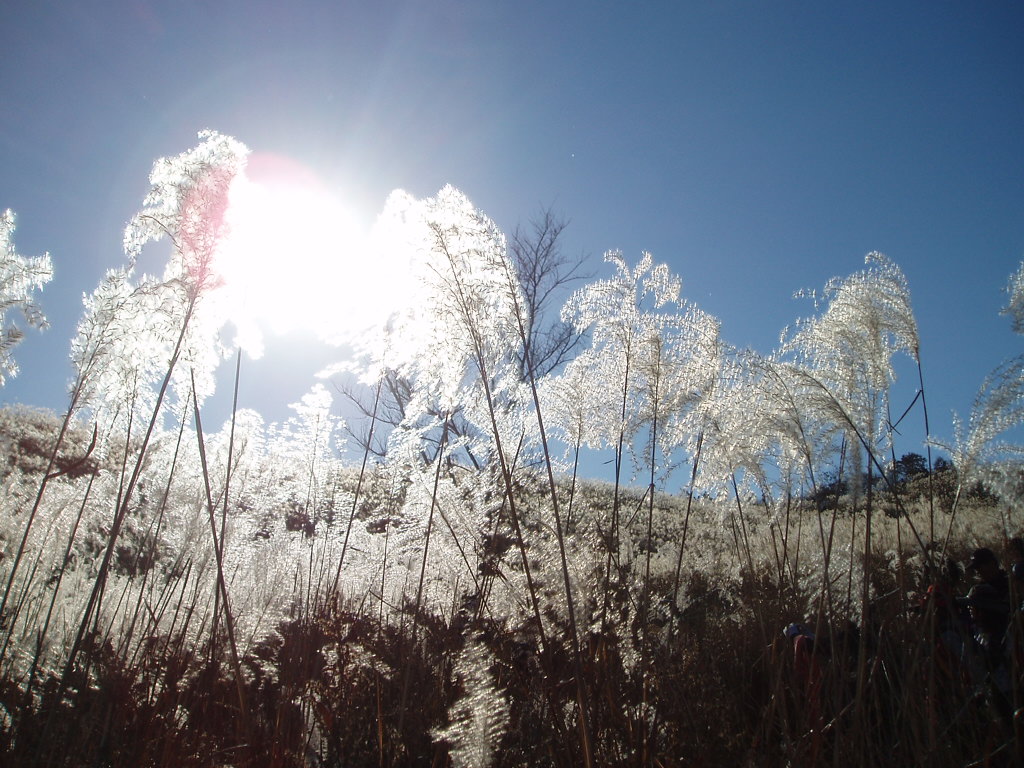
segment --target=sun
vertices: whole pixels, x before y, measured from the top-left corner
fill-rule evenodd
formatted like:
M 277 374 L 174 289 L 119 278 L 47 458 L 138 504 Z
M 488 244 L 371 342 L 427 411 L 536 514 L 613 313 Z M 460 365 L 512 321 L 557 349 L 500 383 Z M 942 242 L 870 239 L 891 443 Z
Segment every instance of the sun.
M 379 321 L 386 302 L 386 276 L 381 273 L 379 259 L 372 258 L 368 227 L 357 220 L 351 204 L 329 189 L 313 173 L 277 158 L 255 157 L 246 174 L 238 177 L 231 188 L 228 215 L 230 233 L 221 249 L 218 268 L 230 295 L 230 314 L 243 335 L 252 334 L 254 327 L 275 333 L 303 330 L 331 340 L 345 337 Z

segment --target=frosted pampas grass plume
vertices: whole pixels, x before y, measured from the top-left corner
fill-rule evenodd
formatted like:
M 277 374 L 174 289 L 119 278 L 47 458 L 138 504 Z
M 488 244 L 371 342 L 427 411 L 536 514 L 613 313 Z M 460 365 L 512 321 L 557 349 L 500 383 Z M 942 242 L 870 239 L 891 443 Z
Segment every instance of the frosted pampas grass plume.
M 1019 454 L 1020 448 L 1007 443 L 1001 438 L 1024 422 L 1024 355 L 1007 360 L 986 377 L 974 401 L 967 423 L 956 413 L 953 417 L 953 441 L 945 441 L 932 437 L 930 443 L 949 453 L 959 473 L 962 487 L 980 478 L 979 473 L 987 464 L 995 462 L 1009 454 Z
M 20 310 L 28 325 L 44 329 L 47 325 L 46 318 L 33 299 L 33 293 L 52 279 L 53 273 L 52 263 L 48 253 L 38 257 L 22 257 L 15 252 L 13 237 L 15 226 L 15 215 L 9 210 L 0 213 L 0 386 L 4 385 L 5 377 L 17 375 L 18 368 L 10 353 L 23 337 L 23 331 L 7 321 L 5 314 L 10 309 Z
M 175 245 L 164 279 L 179 279 L 193 290 L 202 290 L 218 279 L 212 269 L 212 262 L 226 234 L 228 225 L 226 215 L 229 199 L 229 189 L 235 178 L 243 172 L 249 150 L 245 145 L 232 138 L 214 131 L 203 131 L 199 133 L 200 144 L 176 157 L 158 159 L 154 164 L 150 177 L 151 188 L 144 200 L 144 208 L 131 219 L 124 233 L 124 251 L 134 261 L 147 243 L 169 237 Z
M 1011 320 L 1013 330 L 1017 333 L 1024 334 L 1024 261 L 1022 261 L 1019 268 L 1010 278 L 1007 288 L 1009 299 L 1007 306 L 1002 310 L 1002 314 L 1009 316 Z
M 493 681 L 490 670 L 493 660 L 487 646 L 477 641 L 470 641 L 455 661 L 455 673 L 461 684 L 464 694 L 449 708 L 449 726 L 432 731 L 435 741 L 444 741 L 451 745 L 449 754 L 456 768 L 487 768 L 492 765 L 493 756 L 509 724 L 509 705 Z

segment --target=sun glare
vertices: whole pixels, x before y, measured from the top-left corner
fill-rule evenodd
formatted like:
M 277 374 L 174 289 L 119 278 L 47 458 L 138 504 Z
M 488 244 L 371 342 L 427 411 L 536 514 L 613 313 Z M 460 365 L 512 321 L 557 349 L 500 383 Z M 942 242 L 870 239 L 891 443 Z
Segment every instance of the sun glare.
M 220 269 L 234 304 L 230 312 L 239 328 L 240 342 L 251 349 L 259 346 L 253 342 L 255 327 L 277 333 L 304 329 L 330 340 L 337 340 L 383 320 L 387 313 L 387 281 L 378 259 L 371 256 L 367 226 L 361 226 L 346 203 L 308 173 L 283 176 L 241 176 L 232 187 L 229 213 L 230 234 L 220 256 Z

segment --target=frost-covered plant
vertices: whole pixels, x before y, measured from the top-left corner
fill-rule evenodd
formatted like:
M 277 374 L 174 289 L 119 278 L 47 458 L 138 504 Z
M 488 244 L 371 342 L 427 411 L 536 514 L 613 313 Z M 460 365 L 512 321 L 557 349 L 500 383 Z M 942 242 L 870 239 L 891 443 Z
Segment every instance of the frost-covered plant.
M 622 448 L 627 440 L 639 429 L 642 418 L 636 408 L 640 388 L 636 382 L 638 358 L 657 337 L 662 320 L 645 305 L 649 302 L 655 310 L 677 302 L 681 283 L 664 264 L 655 266 L 651 254 L 645 253 L 635 268 L 631 268 L 619 251 L 605 253 L 605 260 L 614 266 L 616 273 L 613 277 L 593 282 L 573 294 L 563 309 L 563 318 L 573 323 L 577 329 L 590 334 L 592 351 L 588 358 L 596 373 L 607 372 L 596 381 L 607 382 L 612 388 L 603 399 L 614 407 L 601 409 L 603 419 L 595 426 L 606 444 Z
M 591 347 L 578 357 L 571 374 L 589 381 L 588 409 L 596 417 L 587 425 L 584 442 L 612 446 L 621 455 L 637 436 L 643 436 L 646 445 L 633 453 L 639 465 L 650 468 L 656 448 L 667 455 L 692 432 L 694 409 L 714 386 L 719 364 L 718 321 L 679 297 L 681 282 L 664 264 L 655 266 L 652 255 L 645 253 L 635 268 L 629 267 L 620 253 L 611 251 L 604 258 L 615 266 L 616 276 L 595 282 L 576 292 L 563 309 L 563 315 L 591 337 Z
M 736 472 L 770 505 L 773 498 L 797 491 L 802 487 L 814 487 L 823 464 L 834 450 L 833 437 L 842 427 L 824 417 L 816 402 L 820 389 L 797 367 L 773 356 L 763 357 L 749 351 L 732 353 L 724 359 L 719 385 L 707 402 L 701 480 L 701 487 L 710 492 L 729 485 Z
M 304 504 L 311 509 L 316 508 L 316 497 L 334 455 L 335 443 L 338 431 L 343 428 L 343 421 L 331 413 L 333 398 L 322 383 L 316 383 L 299 401 L 288 406 L 297 414 L 283 424 L 272 429 L 268 447 L 271 454 L 278 458 L 280 471 L 293 474 L 298 480 L 298 485 L 305 488 Z
M 16 253 L 13 238 L 16 217 L 12 211 L 6 210 L 0 213 L 0 387 L 4 384 L 6 377 L 18 375 L 18 367 L 12 356 L 13 348 L 24 338 L 24 332 L 7 318 L 7 312 L 16 310 L 21 312 L 27 324 L 32 327 L 45 328 L 48 321 L 32 295 L 51 280 L 53 275 L 52 262 L 48 254 L 36 257 L 25 257 Z
M 199 397 L 209 393 L 212 385 L 208 381 L 218 356 L 211 345 L 217 340 L 213 335 L 224 321 L 215 303 L 207 300 L 195 318 L 201 297 L 212 297 L 223 282 L 217 270 L 217 260 L 229 229 L 227 213 L 232 182 L 244 171 L 248 150 L 241 142 L 213 131 L 202 131 L 198 146 L 176 156 L 157 160 L 150 175 L 151 190 L 144 199 L 144 208 L 132 218 L 125 230 L 124 247 L 132 266 L 146 244 L 168 237 L 173 246 L 161 280 L 151 288 L 161 299 L 158 315 L 166 317 L 170 325 L 182 335 L 177 346 L 192 375 L 179 378 L 178 389 L 188 392 L 193 374 L 200 377 Z
M 1020 452 L 1021 448 L 1001 440 L 1001 436 L 1024 422 L 1024 355 L 1007 360 L 986 377 L 974 401 L 967 423 L 957 413 L 953 414 L 953 440 L 948 442 L 933 438 L 933 443 L 949 453 L 958 473 L 957 501 L 962 490 L 982 479 L 986 465 Z
M 1013 331 L 1024 335 L 1024 261 L 1022 261 L 1017 271 L 1010 277 L 1007 289 L 1009 299 L 1006 306 L 1001 313 L 1010 317 Z
M 488 768 L 492 763 L 494 755 L 509 724 L 509 704 L 496 685 L 491 670 L 495 660 L 483 642 L 469 641 L 457 657 L 454 666 L 454 673 L 461 685 L 462 694 L 449 709 L 449 725 L 433 731 L 434 740 L 447 742 L 450 746 L 449 754 L 456 768 Z
M 370 369 L 378 369 L 386 359 L 386 368 L 394 369 L 411 380 L 417 392 L 426 393 L 449 413 L 459 407 L 478 374 L 479 363 L 484 363 L 495 378 L 504 371 L 490 369 L 509 365 L 514 340 L 511 305 L 505 280 L 506 253 L 504 235 L 460 191 L 447 186 L 434 198 L 418 201 L 403 193 L 393 193 L 382 216 L 392 231 L 390 246 L 407 249 L 413 281 L 412 300 L 392 317 L 386 332 L 372 338 L 366 336 L 363 351 Z
M 645 334 L 649 334 L 654 315 L 643 306 L 648 296 L 656 309 L 677 299 L 681 284 L 664 265 L 654 266 L 653 257 L 646 252 L 635 268 L 631 269 L 619 251 L 605 253 L 605 260 L 613 264 L 617 274 L 610 278 L 593 282 L 574 293 L 563 308 L 563 319 L 574 324 L 578 331 L 591 334 L 591 348 L 584 359 L 590 366 L 588 377 L 593 388 L 602 387 L 596 398 L 603 404 L 596 409 L 600 420 L 593 425 L 598 439 L 615 450 L 615 471 L 616 493 L 609 533 L 609 573 L 612 557 L 617 558 L 619 514 L 618 493 L 625 451 L 630 439 L 640 427 L 637 405 L 638 390 L 635 368 Z
M 173 346 L 173 338 L 160 313 L 161 301 L 151 279 L 136 285 L 129 268 L 109 271 L 92 294 L 83 298 L 85 310 L 71 345 L 71 360 L 77 373 L 70 389 L 69 410 L 74 413 L 86 410 L 98 424 L 103 424 L 106 435 L 122 431 L 134 412 L 148 413 L 155 407 L 157 395 L 155 384 L 166 371 L 166 365 Z
M 512 474 L 534 448 L 534 424 L 527 408 L 528 394 L 521 379 L 517 354 L 521 342 L 516 323 L 516 310 L 523 305 L 516 284 L 508 279 L 515 272 L 508 260 L 505 239 L 499 229 L 460 192 L 447 186 L 434 198 L 419 202 L 403 194 L 393 194 L 383 217 L 389 221 L 392 247 L 408 248 L 410 268 L 415 279 L 411 302 L 391 318 L 385 331 L 363 349 L 368 370 L 394 369 L 409 387 L 402 420 L 388 438 L 389 461 L 422 461 L 423 447 L 428 444 L 451 460 L 457 447 L 497 470 L 510 511 L 508 521 L 517 529 L 519 523 L 511 490 Z M 524 571 L 529 572 L 522 535 L 517 531 Z
M 645 253 L 636 266 L 631 268 L 619 252 L 610 252 L 604 258 L 616 267 L 614 277 L 594 282 L 573 294 L 563 310 L 563 317 L 591 336 L 591 348 L 577 359 L 587 364 L 586 378 L 598 405 L 590 409 L 598 417 L 588 430 L 590 438 L 613 448 L 616 455 L 616 488 L 621 481 L 622 462 L 629 447 L 633 446 L 635 460 L 650 471 L 649 490 L 653 491 L 659 448 L 664 458 L 663 473 L 672 463 L 667 457 L 684 439 L 695 407 L 712 387 L 719 368 L 718 323 L 693 305 L 680 303 L 681 281 L 663 264 L 655 265 L 651 254 Z M 609 530 L 608 571 L 619 556 L 619 506 L 616 493 Z M 638 451 L 633 444 L 638 436 L 643 438 L 647 445 Z
M 158 159 L 154 164 L 149 180 L 152 187 L 144 200 L 144 208 L 134 216 L 127 226 L 124 237 L 124 250 L 133 263 L 145 245 L 169 237 L 174 247 L 164 275 L 165 280 L 178 280 L 190 295 L 197 295 L 219 284 L 220 278 L 215 269 L 215 258 L 227 232 L 228 193 L 234 178 L 244 170 L 248 148 L 231 137 L 207 130 L 199 133 L 200 144 L 174 157 Z
M 65 677 L 70 673 L 93 613 L 102 597 L 119 536 L 141 476 L 151 438 L 159 424 L 162 403 L 173 380 L 181 403 L 193 399 L 197 410 L 200 396 L 209 391 L 212 374 L 209 331 L 218 324 L 203 316 L 204 298 L 220 284 L 215 262 L 227 230 L 226 217 L 230 184 L 244 167 L 247 148 L 233 139 L 208 131 L 200 134 L 200 145 L 176 157 L 158 159 L 150 176 L 151 188 L 142 209 L 127 225 L 123 244 L 130 262 L 121 279 L 112 281 L 114 302 L 100 307 L 99 334 L 89 336 L 95 344 L 77 344 L 82 360 L 91 361 L 107 341 L 122 345 L 116 356 L 128 355 L 129 360 L 153 354 L 153 350 L 142 348 L 133 356 L 129 347 L 137 339 L 104 333 L 112 323 L 125 322 L 123 317 L 109 316 L 107 310 L 126 306 L 121 300 L 127 291 L 127 306 L 136 310 L 140 301 L 147 312 L 129 314 L 131 322 L 144 315 L 167 345 L 156 354 L 168 351 L 162 369 L 152 368 L 161 378 L 147 416 L 140 420 L 145 425 L 130 473 L 126 472 L 124 488 L 118 499 L 104 555 L 67 662 Z M 172 242 L 171 254 L 162 280 L 143 279 L 137 288 L 130 288 L 127 280 L 144 245 L 168 237 Z M 143 366 L 127 372 L 133 404 L 138 394 L 157 382 L 144 380 L 149 371 Z M 187 370 L 177 370 L 179 360 L 185 360 Z M 203 391 L 197 393 L 197 379 Z
M 891 435 L 887 427 L 889 389 L 895 378 L 892 362 L 893 355 L 903 352 L 916 361 L 919 357 L 919 339 L 906 279 L 899 267 L 882 254 L 872 252 L 865 257 L 867 268 L 845 278 L 835 278 L 826 284 L 821 300 L 828 303 L 820 315 L 802 320 L 782 333 L 780 357 L 794 361 L 820 395 L 815 404 L 817 413 L 831 419 L 849 433 L 851 443 L 866 452 L 869 474 L 887 447 Z
M 513 312 L 516 296 L 511 295 L 506 280 L 510 267 L 504 235 L 458 190 L 446 186 L 433 198 L 418 201 L 403 192 L 393 192 L 375 228 L 370 248 L 388 248 L 406 255 L 396 260 L 408 264 L 405 301 L 377 332 L 366 334 L 357 341 L 360 381 L 379 389 L 373 406 L 364 408 L 368 415 L 399 431 L 413 431 L 423 440 L 423 459 L 430 461 L 438 446 L 438 436 L 445 427 L 450 441 L 458 442 L 470 463 L 480 468 L 494 460 L 494 432 L 499 429 L 506 441 L 520 441 L 523 425 L 520 412 L 512 404 L 523 399 L 516 355 L 518 343 Z M 493 420 L 488 403 L 496 406 Z

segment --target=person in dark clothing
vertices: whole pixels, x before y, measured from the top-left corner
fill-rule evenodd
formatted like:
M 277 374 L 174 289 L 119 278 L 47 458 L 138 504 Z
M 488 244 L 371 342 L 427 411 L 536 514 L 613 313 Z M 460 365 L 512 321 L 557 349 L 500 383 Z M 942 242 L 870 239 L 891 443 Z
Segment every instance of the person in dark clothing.
M 966 567 L 966 571 L 975 571 L 982 582 L 993 587 L 1000 596 L 1008 598 L 1010 590 L 1008 575 L 1002 568 L 994 552 L 988 548 L 979 548 L 974 551 Z
M 974 571 L 980 580 L 970 591 L 966 598 L 959 598 L 957 602 L 970 610 L 975 630 L 975 635 L 982 647 L 986 649 L 986 655 L 991 655 L 998 647 L 1000 655 L 1010 615 L 1010 585 L 1007 573 L 1002 569 L 994 552 L 988 548 L 979 548 L 974 551 L 966 567 L 967 572 Z
M 970 642 L 973 637 L 971 619 L 966 601 L 956 597 L 964 574 L 961 566 L 955 559 L 949 558 L 912 611 L 924 617 L 933 617 L 931 625 L 935 634 L 935 658 L 948 681 L 960 680 L 966 673 L 965 668 Z
M 988 583 L 983 582 L 972 587 L 966 598 L 961 599 L 969 609 L 976 641 L 984 657 L 997 662 L 1002 656 L 1006 631 L 1009 621 L 1009 605 L 1007 597 L 999 594 L 996 588 Z
M 1011 682 L 1006 657 L 1006 639 L 1011 613 L 1009 579 L 992 550 L 985 547 L 974 550 L 966 570 L 976 572 L 980 581 L 971 588 L 966 597 L 957 599 L 958 603 L 969 609 L 976 651 L 976 664 L 972 672 L 972 678 L 986 690 L 988 701 L 1005 725 L 1012 725 L 1012 708 L 1010 704 Z

